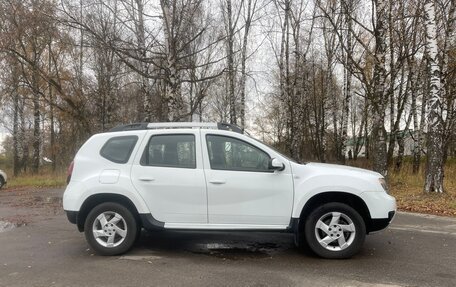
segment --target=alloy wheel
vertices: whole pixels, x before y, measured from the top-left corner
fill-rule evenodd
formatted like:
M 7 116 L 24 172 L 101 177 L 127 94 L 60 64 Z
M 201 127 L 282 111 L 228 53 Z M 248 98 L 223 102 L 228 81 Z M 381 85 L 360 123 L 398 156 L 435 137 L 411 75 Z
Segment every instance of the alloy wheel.
M 96 240 L 101 246 L 110 248 L 119 246 L 125 239 L 127 235 L 127 225 L 125 219 L 118 213 L 111 211 L 105 211 L 96 217 L 93 223 L 92 229 L 93 235 Z
M 345 214 L 340 212 L 330 212 L 325 214 L 319 218 L 315 225 L 315 235 L 318 242 L 321 246 L 328 250 L 333 251 L 340 251 L 345 249 L 349 247 L 353 242 L 355 238 L 356 234 L 356 229 L 354 224 L 351 218 Z

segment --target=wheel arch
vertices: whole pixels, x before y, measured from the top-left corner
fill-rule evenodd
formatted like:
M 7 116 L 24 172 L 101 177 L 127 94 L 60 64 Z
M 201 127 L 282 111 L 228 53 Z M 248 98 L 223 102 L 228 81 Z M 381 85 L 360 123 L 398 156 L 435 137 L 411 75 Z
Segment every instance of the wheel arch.
M 92 195 L 85 199 L 78 213 L 77 220 L 77 225 L 80 232 L 84 231 L 84 226 L 87 216 L 92 209 L 96 206 L 102 203 L 109 202 L 114 202 L 120 204 L 124 206 L 130 210 L 134 216 L 138 224 L 141 224 L 141 219 L 140 221 L 139 213 L 136 207 L 132 201 L 127 197 L 123 195 L 114 193 L 101 193 Z
M 363 199 L 356 195 L 351 193 L 345 192 L 329 191 L 317 194 L 311 197 L 306 203 L 301 211 L 299 219 L 298 231 L 302 231 L 304 227 L 305 220 L 312 211 L 322 205 L 328 203 L 333 202 L 337 202 L 346 204 L 356 210 L 361 216 L 365 222 L 367 234 L 371 231 L 372 227 L 372 221 L 370 213 L 368 208 L 366 204 Z

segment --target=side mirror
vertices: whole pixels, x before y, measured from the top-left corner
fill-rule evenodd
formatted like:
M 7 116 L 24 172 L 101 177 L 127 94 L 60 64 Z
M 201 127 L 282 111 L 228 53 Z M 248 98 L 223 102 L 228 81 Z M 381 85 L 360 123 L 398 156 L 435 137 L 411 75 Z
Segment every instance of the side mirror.
M 280 161 L 280 160 L 276 158 L 272 158 L 269 162 L 269 169 L 274 170 L 281 171 L 285 169 L 285 167 L 284 163 Z

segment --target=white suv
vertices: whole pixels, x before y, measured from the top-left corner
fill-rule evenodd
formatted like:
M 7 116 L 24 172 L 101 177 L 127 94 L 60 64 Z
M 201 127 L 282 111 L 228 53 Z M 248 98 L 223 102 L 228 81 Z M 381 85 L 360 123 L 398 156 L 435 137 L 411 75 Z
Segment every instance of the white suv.
M 242 133 L 238 127 L 227 124 L 207 123 L 140 123 L 117 127 L 110 132 L 93 135 L 79 150 L 70 169 L 69 182 L 63 197 L 63 206 L 70 222 L 76 224 L 94 250 L 103 255 L 116 255 L 128 251 L 139 236 L 141 229 L 215 230 L 219 231 L 238 230 L 291 232 L 295 234 L 295 241 L 299 247 L 310 250 L 323 258 L 347 258 L 355 254 L 361 247 L 367 234 L 387 227 L 396 212 L 396 200 L 388 194 L 384 178 L 379 173 L 352 167 L 315 163 L 299 164 L 266 145 Z

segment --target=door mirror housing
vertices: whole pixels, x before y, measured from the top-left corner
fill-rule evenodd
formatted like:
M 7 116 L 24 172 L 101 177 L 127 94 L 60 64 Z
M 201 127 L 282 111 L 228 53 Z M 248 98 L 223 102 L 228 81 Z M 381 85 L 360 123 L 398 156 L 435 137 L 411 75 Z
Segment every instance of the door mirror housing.
M 272 158 L 269 162 L 269 169 L 274 170 L 281 171 L 285 169 L 285 164 L 283 162 L 276 158 Z

